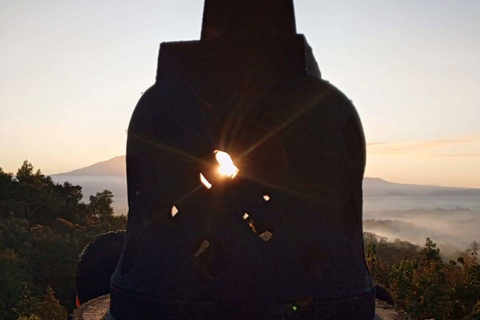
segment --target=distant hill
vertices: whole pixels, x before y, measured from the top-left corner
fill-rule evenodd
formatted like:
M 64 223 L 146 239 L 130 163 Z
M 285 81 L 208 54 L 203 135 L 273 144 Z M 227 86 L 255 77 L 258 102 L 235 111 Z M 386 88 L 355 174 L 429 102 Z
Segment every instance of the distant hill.
M 365 177 L 363 182 L 364 196 L 480 196 L 480 189 L 473 189 L 449 187 L 407 184 L 395 183 L 386 181 L 380 178 L 373 178 Z
M 118 156 L 111 159 L 93 164 L 89 166 L 68 172 L 51 175 L 54 176 L 110 176 L 125 177 L 126 173 L 125 156 Z
M 375 178 L 365 177 L 363 182 L 364 196 L 462 196 L 471 197 L 480 196 L 480 189 L 472 189 L 436 186 L 420 185 L 405 184 L 389 182 L 380 178 Z M 75 177 L 119 177 L 126 178 L 126 173 L 125 156 L 118 156 L 109 160 L 96 163 L 89 166 L 68 172 L 52 175 L 58 181 L 62 176 Z
M 480 197 L 480 190 L 478 189 L 461 189 L 457 190 L 453 189 L 447 189 L 445 190 L 437 190 L 429 193 L 428 195 L 431 196 L 451 196 L 470 197 Z
M 408 194 L 406 194 L 406 193 L 395 190 L 394 191 L 390 191 L 384 194 L 386 196 L 408 196 Z

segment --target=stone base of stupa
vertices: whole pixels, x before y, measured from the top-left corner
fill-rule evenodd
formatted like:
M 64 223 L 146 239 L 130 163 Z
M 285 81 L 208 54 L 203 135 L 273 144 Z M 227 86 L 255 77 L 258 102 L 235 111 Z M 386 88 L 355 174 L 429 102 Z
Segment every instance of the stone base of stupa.
M 108 312 L 110 305 L 110 295 L 103 295 L 84 304 L 74 312 L 73 317 L 74 320 L 115 320 Z M 375 307 L 376 313 L 374 320 L 410 320 L 410 317 L 403 311 L 398 309 L 394 306 L 383 301 L 376 299 Z

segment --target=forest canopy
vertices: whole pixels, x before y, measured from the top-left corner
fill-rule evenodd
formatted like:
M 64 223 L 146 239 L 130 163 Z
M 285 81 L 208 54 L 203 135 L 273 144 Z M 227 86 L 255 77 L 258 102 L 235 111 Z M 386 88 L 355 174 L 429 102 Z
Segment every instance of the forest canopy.
M 75 271 L 78 258 L 84 247 L 97 235 L 126 228 L 126 216 L 114 216 L 112 207 L 113 195 L 110 191 L 105 190 L 90 197 L 88 203 L 82 202 L 82 187 L 66 182 L 62 184 L 54 183 L 51 177 L 42 174 L 40 170 L 35 171 L 33 166 L 26 160 L 16 174 L 6 173 L 0 168 L 0 319 L 6 320 L 21 319 L 43 319 L 64 320 L 74 307 L 76 294 L 75 281 Z
M 74 310 L 76 297 L 75 272 L 79 255 L 88 243 L 101 234 L 126 228 L 126 216 L 114 216 L 112 207 L 113 193 L 105 190 L 89 197 L 89 202 L 83 202 L 82 187 L 67 182 L 58 184 L 25 161 L 16 174 L 6 173 L 0 168 L 0 320 L 63 320 Z M 397 239 L 389 243 L 386 238 L 367 232 L 364 236 L 365 242 L 366 262 L 375 281 L 389 292 L 397 305 L 407 311 L 413 319 L 480 319 L 480 284 L 479 245 L 475 242 L 463 252 L 459 252 L 454 261 L 442 255 L 435 243 L 428 237 L 423 248 L 408 242 Z
M 463 252 L 459 252 L 456 260 L 447 260 L 435 243 L 430 238 L 426 238 L 425 246 L 421 248 L 408 242 L 397 239 L 393 242 L 387 242 L 386 238 L 370 233 L 364 233 L 366 260 L 371 274 L 377 283 L 385 288 L 391 295 L 396 305 L 402 308 L 414 319 L 449 319 L 480 320 L 480 282 L 479 247 L 478 243 L 474 242 Z

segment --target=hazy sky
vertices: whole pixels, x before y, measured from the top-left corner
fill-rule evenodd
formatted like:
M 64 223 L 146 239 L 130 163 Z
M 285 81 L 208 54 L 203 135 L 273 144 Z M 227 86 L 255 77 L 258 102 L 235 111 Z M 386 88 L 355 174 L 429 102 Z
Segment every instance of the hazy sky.
M 480 1 L 411 0 L 331 1 L 296 0 L 295 4 L 298 32 L 305 34 L 314 51 L 324 78 L 334 84 L 353 100 L 361 116 L 368 144 L 367 176 L 375 176 L 396 182 L 472 187 L 480 187 Z M 199 39 L 203 4 L 203 0 L 138 0 L 134 1 L 62 0 L 0 0 L 0 168 L 14 173 L 26 158 L 45 173 L 68 171 L 125 153 L 126 131 L 133 109 L 142 93 L 154 82 L 159 42 Z

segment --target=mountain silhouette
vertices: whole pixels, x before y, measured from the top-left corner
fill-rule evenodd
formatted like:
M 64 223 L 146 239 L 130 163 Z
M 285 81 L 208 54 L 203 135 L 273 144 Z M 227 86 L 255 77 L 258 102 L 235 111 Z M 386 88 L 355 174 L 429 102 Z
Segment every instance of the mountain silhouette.
M 424 185 L 406 184 L 390 182 L 380 178 L 365 177 L 363 183 L 364 196 L 452 196 L 480 196 L 480 189 L 448 187 Z M 52 175 L 58 179 L 63 176 L 76 177 L 126 177 L 125 156 L 118 156 L 111 159 L 93 164 L 89 166 L 71 171 Z
M 126 173 L 125 156 L 118 156 L 108 160 L 96 163 L 86 167 L 63 173 L 55 174 L 51 176 L 110 176 L 125 177 Z

